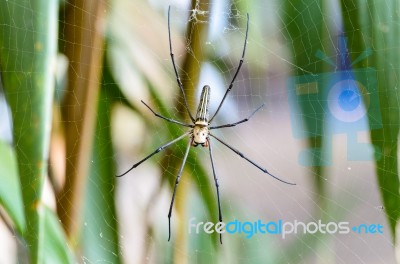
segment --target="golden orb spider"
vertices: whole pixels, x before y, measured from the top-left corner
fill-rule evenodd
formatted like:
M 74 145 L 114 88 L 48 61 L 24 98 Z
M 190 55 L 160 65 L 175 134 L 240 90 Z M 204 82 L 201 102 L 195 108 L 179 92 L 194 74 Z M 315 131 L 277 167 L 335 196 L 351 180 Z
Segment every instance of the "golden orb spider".
M 230 145 L 214 135 L 209 131 L 211 130 L 229 127 L 233 127 L 239 124 L 246 122 L 258 111 L 265 105 L 263 104 L 251 113 L 248 117 L 237 122 L 223 125 L 209 126 L 218 113 L 231 89 L 243 63 L 247 44 L 249 21 L 249 16 L 247 13 L 247 21 L 244 45 L 242 55 L 237 69 L 214 115 L 209 120 L 209 113 L 208 108 L 210 96 L 210 86 L 206 85 L 203 87 L 195 119 L 189 109 L 182 83 L 177 70 L 172 49 L 170 26 L 170 6 L 168 12 L 168 27 L 169 39 L 170 55 L 178 85 L 183 95 L 186 109 L 193 124 L 186 124 L 176 120 L 162 116 L 156 112 L 149 106 L 145 102 L 141 101 L 154 115 L 169 122 L 191 128 L 187 132 L 175 139 L 159 147 L 153 152 L 135 164 L 129 169 L 122 174 L 115 177 L 122 177 L 154 155 L 158 153 L 171 145 L 188 136 L 190 137 L 178 174 L 176 178 L 168 215 L 169 232 L 168 241 L 170 241 L 171 235 L 171 222 L 172 210 L 175 198 L 176 192 L 187 157 L 191 146 L 195 147 L 200 146 L 209 148 L 209 154 L 216 188 L 218 205 L 219 222 L 222 222 L 222 215 L 220 203 L 219 184 L 218 178 L 216 174 L 213 160 L 212 147 L 210 137 L 215 139 L 244 159 L 268 175 L 284 183 L 291 185 L 295 185 L 295 183 L 291 183 L 283 180 L 275 176 Z M 220 242 L 222 245 L 222 235 L 220 232 Z

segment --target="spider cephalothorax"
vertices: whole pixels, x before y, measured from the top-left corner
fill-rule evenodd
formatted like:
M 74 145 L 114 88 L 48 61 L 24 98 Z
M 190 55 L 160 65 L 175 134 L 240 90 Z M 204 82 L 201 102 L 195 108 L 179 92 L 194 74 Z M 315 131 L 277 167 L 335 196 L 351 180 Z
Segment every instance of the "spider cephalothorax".
M 192 146 L 196 147 L 199 145 L 204 146 L 202 147 L 207 147 L 209 146 L 208 139 L 209 131 L 207 126 L 203 126 L 195 125 L 193 129 L 192 136 Z
M 117 177 L 123 176 L 151 157 L 169 146 L 186 137 L 190 137 L 185 153 L 183 157 L 183 161 L 176 178 L 168 214 L 169 230 L 169 235 L 168 240 L 170 240 L 171 234 L 170 221 L 172 214 L 172 208 L 174 203 L 176 192 L 191 145 L 195 147 L 199 145 L 209 148 L 209 152 L 212 170 L 216 187 L 218 204 L 219 222 L 222 222 L 222 213 L 220 204 L 219 185 L 214 166 L 212 150 L 211 137 L 213 138 L 250 163 L 263 172 L 278 180 L 287 184 L 294 185 L 294 184 L 283 180 L 275 176 L 249 158 L 234 147 L 212 134 L 210 130 L 228 127 L 233 127 L 239 124 L 246 122 L 259 110 L 265 105 L 262 105 L 252 112 L 248 117 L 237 122 L 223 125 L 211 126 L 213 120 L 219 111 L 228 94 L 231 89 L 243 63 L 246 48 L 249 22 L 249 16 L 247 13 L 247 21 L 245 39 L 242 55 L 237 69 L 214 115 L 209 119 L 208 107 L 210 98 L 210 88 L 207 84 L 203 87 L 198 108 L 196 114 L 196 118 L 194 118 L 189 109 L 182 83 L 178 74 L 172 50 L 170 27 L 170 7 L 168 13 L 168 26 L 170 50 L 170 54 L 174 70 L 178 85 L 182 93 L 187 112 L 193 124 L 188 124 L 165 117 L 157 113 L 145 103 L 141 102 L 156 116 L 165 120 L 185 127 L 189 127 L 191 129 L 179 137 L 161 146 L 144 158 L 135 164 L 127 171 Z M 220 233 L 220 241 L 222 244 L 222 237 Z

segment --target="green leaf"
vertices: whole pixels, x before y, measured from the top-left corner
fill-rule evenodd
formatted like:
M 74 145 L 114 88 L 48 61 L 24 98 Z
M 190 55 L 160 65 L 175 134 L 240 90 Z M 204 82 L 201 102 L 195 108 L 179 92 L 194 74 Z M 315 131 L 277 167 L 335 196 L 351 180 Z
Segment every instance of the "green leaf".
M 17 163 L 14 151 L 6 142 L 0 141 L 0 183 L 0 203 L 4 208 L 7 213 L 10 217 L 14 224 L 18 233 L 22 236 L 24 232 L 25 228 L 25 222 L 24 213 L 21 190 L 19 178 L 18 173 Z
M 41 202 L 41 198 L 44 180 L 47 175 L 47 166 L 51 121 L 52 106 L 54 91 L 54 64 L 56 56 L 57 44 L 58 0 L 22 0 L 20 1 L 0 1 L 0 64 L 6 99 L 11 109 L 13 125 L 13 137 L 17 158 L 25 212 L 26 224 L 25 238 L 27 242 L 30 258 L 30 263 L 43 263 L 42 247 L 44 243 L 46 227 L 38 212 Z
M 356 64 L 355 67 L 360 67 L 371 66 L 377 69 L 378 93 L 370 95 L 375 97 L 379 96 L 380 106 L 380 110 L 382 117 L 382 129 L 371 130 L 371 140 L 375 147 L 375 151 L 379 187 L 388 221 L 390 226 L 393 239 L 395 242 L 396 227 L 400 214 L 400 203 L 398 167 L 398 137 L 400 125 L 399 120 L 399 115 L 400 107 L 398 99 L 399 95 L 398 82 L 398 77 L 400 73 L 400 52 L 398 47 L 400 46 L 400 19 L 398 14 L 399 6 L 398 1 L 391 0 L 381 1 L 366 1 L 342 0 L 341 3 L 344 20 L 345 32 L 349 39 L 349 48 L 351 51 L 353 62 L 366 48 L 373 48 L 371 59 L 364 60 L 364 64 Z M 370 126 L 373 127 L 375 119 L 370 116 Z
M 292 54 L 294 78 L 298 78 L 307 79 L 314 74 L 320 74 L 324 69 L 324 62 L 314 56 L 317 50 L 322 49 L 323 43 L 323 36 L 327 26 L 324 21 L 322 10 L 324 6 L 324 1 L 319 0 L 311 2 L 297 0 L 293 1 L 286 0 L 281 13 L 282 18 L 285 24 L 285 34 L 289 40 L 287 42 Z M 322 109 L 310 109 L 310 99 L 306 100 L 296 102 L 289 98 L 289 104 L 298 104 L 299 108 L 299 115 L 303 121 L 304 126 L 303 131 L 311 131 L 307 136 L 308 149 L 299 154 L 299 162 L 304 164 L 304 160 L 311 160 L 304 165 L 311 166 L 312 171 L 310 174 L 314 176 L 314 181 L 316 192 L 316 197 L 319 201 L 319 206 L 323 208 L 324 202 L 325 186 L 323 166 L 326 162 L 329 156 L 324 156 L 328 153 L 323 143 L 324 141 L 324 113 L 323 102 L 318 106 Z
M 43 237 L 42 235 L 41 246 L 39 256 L 41 256 L 40 263 L 74 263 L 74 260 L 71 251 L 66 243 L 66 239 L 61 225 L 57 217 L 53 211 L 44 205 L 40 205 L 38 209 L 40 218 L 40 222 L 42 223 Z
M 117 100 L 115 92 L 118 88 L 116 84 L 113 80 L 107 66 L 102 68 L 104 69 L 102 87 L 97 114 L 97 123 L 90 167 L 89 177 L 86 189 L 85 206 L 82 242 L 83 254 L 88 262 L 95 262 L 100 259 L 104 262 L 111 263 L 120 263 L 119 252 L 118 228 L 115 204 L 114 200 L 116 175 L 114 160 L 114 153 L 111 138 L 111 107 L 113 102 Z
M 217 199 L 215 186 L 214 182 L 211 183 L 210 179 L 212 179 L 212 174 L 208 175 L 207 171 L 204 165 L 198 163 L 202 160 L 197 153 L 191 152 L 187 160 L 187 166 L 191 171 L 195 171 L 195 174 L 191 174 L 193 182 L 194 182 L 201 196 L 200 196 L 203 201 L 203 205 L 205 206 L 211 219 L 209 220 L 218 223 L 218 216 Z M 215 242 L 219 241 L 219 237 L 216 233 L 214 235 L 216 239 Z M 210 168 L 212 163 L 209 163 Z

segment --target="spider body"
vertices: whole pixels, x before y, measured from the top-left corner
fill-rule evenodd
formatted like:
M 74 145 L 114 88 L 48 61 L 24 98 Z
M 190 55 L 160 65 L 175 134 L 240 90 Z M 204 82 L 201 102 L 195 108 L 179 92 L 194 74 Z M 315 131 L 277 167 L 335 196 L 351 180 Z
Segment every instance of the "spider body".
M 263 172 L 277 180 L 290 185 L 296 185 L 279 178 L 268 172 L 268 170 L 259 165 L 235 148 L 221 139 L 211 133 L 211 130 L 223 128 L 232 127 L 248 121 L 252 116 L 264 106 L 263 104 L 251 113 L 248 117 L 234 123 L 215 126 L 210 126 L 221 108 L 228 94 L 233 87 L 234 82 L 240 70 L 244 60 L 247 41 L 249 21 L 249 16 L 247 13 L 247 21 L 245 38 L 242 55 L 239 64 L 233 77 L 217 109 L 210 119 L 208 109 L 210 97 L 210 86 L 206 85 L 203 87 L 198 108 L 196 114 L 196 118 L 194 118 L 189 109 L 185 93 L 175 63 L 174 56 L 172 49 L 170 27 L 170 7 L 168 13 L 168 25 L 170 54 L 172 63 L 178 85 L 182 93 L 184 101 L 184 105 L 193 124 L 188 124 L 160 115 L 144 102 L 142 102 L 155 116 L 175 124 L 190 128 L 186 133 L 166 143 L 135 164 L 129 169 L 116 177 L 122 177 L 154 155 L 180 140 L 186 137 L 190 138 L 187 145 L 180 168 L 177 175 L 174 186 L 168 215 L 169 231 L 168 241 L 170 240 L 171 234 L 171 222 L 172 210 L 178 185 L 189 153 L 190 146 L 198 147 L 196 146 L 208 147 L 212 171 L 217 194 L 219 222 L 222 222 L 222 212 L 220 204 L 219 183 L 216 172 L 213 159 L 211 137 Z M 220 241 L 222 245 L 222 236 L 220 233 Z
M 209 132 L 208 112 L 208 108 L 210 96 L 210 86 L 205 85 L 202 90 L 199 105 L 197 110 L 196 117 L 192 131 L 191 135 L 192 139 L 192 146 L 196 147 L 200 145 L 203 147 L 207 147 L 209 146 L 208 142 Z

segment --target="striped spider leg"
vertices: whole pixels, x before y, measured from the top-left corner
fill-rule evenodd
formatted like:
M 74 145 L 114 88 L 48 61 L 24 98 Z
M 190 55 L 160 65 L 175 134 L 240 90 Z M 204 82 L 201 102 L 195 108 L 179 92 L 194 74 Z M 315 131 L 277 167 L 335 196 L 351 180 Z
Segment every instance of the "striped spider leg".
M 229 85 L 214 115 L 209 120 L 209 111 L 208 109 L 210 97 L 210 86 L 206 85 L 202 88 L 200 99 L 195 118 L 191 114 L 184 91 L 182 83 L 178 74 L 172 50 L 170 27 L 170 7 L 168 10 L 168 25 L 170 52 L 171 59 L 176 77 L 177 83 L 183 95 L 185 107 L 193 124 L 187 124 L 161 115 L 156 112 L 149 106 L 145 102 L 141 101 L 155 116 L 172 123 L 191 128 L 186 133 L 170 141 L 159 147 L 150 154 L 135 164 L 129 169 L 116 177 L 122 177 L 154 155 L 177 142 L 186 137 L 190 138 L 185 151 L 182 163 L 179 169 L 175 182 L 168 214 L 168 229 L 169 231 L 168 242 L 171 237 L 171 224 L 172 210 L 175 199 L 176 193 L 189 152 L 191 146 L 195 147 L 200 146 L 209 148 L 209 153 L 211 164 L 217 195 L 219 222 L 222 222 L 222 212 L 220 202 L 219 182 L 215 168 L 212 149 L 211 137 L 244 159 L 263 172 L 276 179 L 286 184 L 295 185 L 294 183 L 288 182 L 277 177 L 270 173 L 264 168 L 253 161 L 241 152 L 216 136 L 210 133 L 210 130 L 214 130 L 228 127 L 232 127 L 248 121 L 258 111 L 263 108 L 263 104 L 252 112 L 248 117 L 233 123 L 215 126 L 209 126 L 218 113 L 231 89 L 243 63 L 246 49 L 249 23 L 249 16 L 247 13 L 247 20 L 245 40 L 242 55 L 237 69 L 232 80 Z M 222 245 L 222 235 L 220 232 L 220 242 Z

